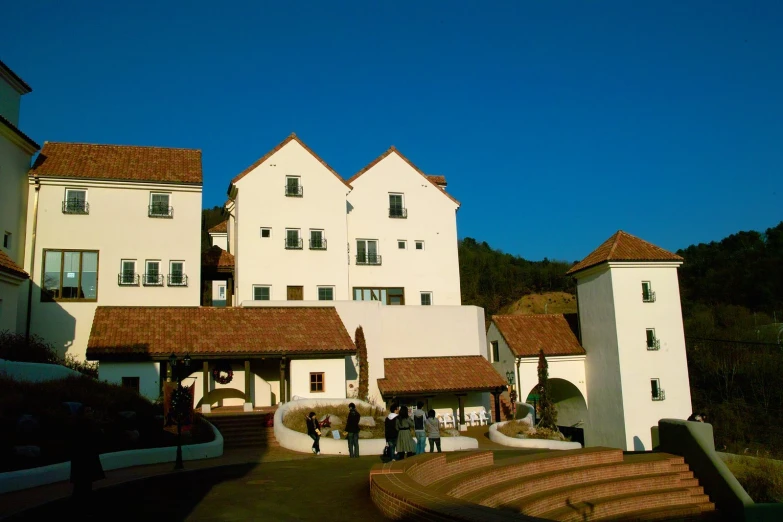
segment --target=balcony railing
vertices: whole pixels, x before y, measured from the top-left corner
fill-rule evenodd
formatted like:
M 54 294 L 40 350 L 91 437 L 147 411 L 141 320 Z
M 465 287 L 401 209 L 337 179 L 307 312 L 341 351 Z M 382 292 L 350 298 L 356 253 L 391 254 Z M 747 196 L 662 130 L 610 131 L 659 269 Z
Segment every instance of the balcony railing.
M 657 394 L 653 393 L 652 396 L 652 400 L 655 401 L 661 401 L 665 400 L 665 392 L 663 389 L 659 389 Z
M 144 286 L 163 286 L 164 278 L 163 274 L 143 274 L 142 280 Z
M 660 340 L 658 339 L 647 340 L 647 350 L 650 351 L 656 351 L 660 350 Z
M 85 215 L 89 214 L 89 204 L 88 202 L 76 199 L 71 199 L 69 200 L 64 200 L 62 203 L 62 212 L 66 214 L 80 214 Z
M 173 207 L 163 204 L 151 204 L 148 209 L 148 216 L 155 218 L 173 218 Z
M 375 254 L 358 254 L 356 257 L 356 265 L 381 265 L 382 260 L 381 255 Z
M 303 240 L 300 238 L 296 239 L 290 238 L 286 238 L 285 243 L 285 249 L 290 250 L 299 250 L 303 249 Z
M 118 274 L 118 285 L 123 286 L 138 286 L 140 283 L 140 277 L 138 273 L 132 272 L 123 272 Z
M 649 303 L 657 301 L 656 300 L 656 296 L 654 291 L 650 291 L 646 292 L 643 292 L 643 302 Z
M 392 218 L 407 218 L 407 210 L 406 208 L 398 207 L 390 207 L 389 210 L 389 217 Z
M 309 247 L 312 250 L 326 250 L 327 248 L 327 242 L 325 238 L 320 239 L 315 240 L 310 238 Z
M 168 277 L 168 286 L 187 286 L 188 282 L 187 275 L 183 274 L 168 274 L 167 279 Z
M 302 185 L 285 185 L 285 195 L 288 197 L 303 197 L 303 189 Z

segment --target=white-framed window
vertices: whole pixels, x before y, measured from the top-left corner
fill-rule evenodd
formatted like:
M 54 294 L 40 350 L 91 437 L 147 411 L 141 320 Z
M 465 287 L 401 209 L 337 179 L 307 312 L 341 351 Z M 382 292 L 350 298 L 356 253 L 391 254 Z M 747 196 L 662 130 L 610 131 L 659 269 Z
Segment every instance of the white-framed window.
M 415 242 L 415 246 L 416 250 L 424 250 L 424 241 L 422 240 L 416 240 Z
M 169 218 L 173 216 L 173 209 L 171 205 L 171 194 L 168 193 L 152 192 L 150 193 L 149 214 L 148 212 L 149 217 L 158 217 Z
M 302 249 L 303 246 L 301 237 L 300 236 L 300 229 L 287 228 L 286 231 L 285 249 Z
M 219 285 L 218 288 L 218 300 L 226 300 L 226 286 L 224 285 Z
M 286 190 L 285 195 L 289 197 L 303 197 L 303 188 L 301 184 L 301 180 L 299 176 L 292 176 L 288 175 L 290 176 L 286 176 Z
M 11 241 L 12 235 L 11 233 L 6 231 L 3 236 L 3 248 L 10 249 L 11 247 Z
M 139 281 L 138 275 L 136 272 L 136 259 L 121 259 L 121 269 L 119 279 L 120 285 L 138 285 Z
M 323 230 L 319 229 L 311 229 L 310 231 L 309 248 L 312 250 L 327 250 L 327 245 L 325 235 Z
M 334 287 L 330 286 L 317 286 L 318 298 L 319 301 L 334 301 Z
M 169 286 L 187 286 L 187 276 L 184 269 L 184 261 L 170 261 L 169 268 L 168 282 Z
M 260 230 L 260 237 L 263 238 L 270 238 L 271 236 L 271 228 L 265 227 L 261 227 Z
M 407 249 L 407 241 L 405 240 L 398 240 L 397 243 L 398 249 Z
M 652 401 L 660 401 L 665 400 L 665 393 L 660 384 L 660 379 L 656 378 L 650 379 Z
M 146 286 L 163 286 L 163 275 L 161 272 L 161 260 L 145 260 L 145 272 L 143 278 L 143 284 Z
M 357 239 L 356 244 L 357 244 L 356 265 L 381 265 L 381 257 L 378 253 L 378 239 Z
M 271 296 L 271 287 L 267 285 L 253 285 L 253 300 L 258 301 L 269 301 Z
M 389 193 L 389 218 L 407 218 L 407 210 L 404 204 L 404 194 L 400 193 Z
M 499 354 L 499 341 L 491 341 L 491 353 L 492 361 L 490 362 L 496 363 L 494 362 L 499 362 L 500 359 Z
M 643 302 L 655 302 L 655 293 L 656 292 L 652 291 L 651 282 L 647 281 L 642 281 L 642 292 Z
M 87 189 L 75 189 L 67 188 L 65 191 L 65 198 L 62 209 L 63 213 L 72 214 L 89 214 L 89 204 L 87 200 L 87 195 L 88 193 Z
M 433 304 L 432 299 L 432 292 L 426 291 L 428 292 L 421 292 L 420 295 L 420 299 L 421 305 L 425 306 L 429 306 Z
M 646 328 L 646 342 L 647 350 L 652 351 L 660 349 L 660 341 L 656 338 L 655 328 Z

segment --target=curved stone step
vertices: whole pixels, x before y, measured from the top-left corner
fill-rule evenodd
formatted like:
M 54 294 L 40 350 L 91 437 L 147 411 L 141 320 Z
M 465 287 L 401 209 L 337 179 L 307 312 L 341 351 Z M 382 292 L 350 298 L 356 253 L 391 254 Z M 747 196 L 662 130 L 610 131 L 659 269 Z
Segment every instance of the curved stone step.
M 675 520 L 679 522 L 718 522 L 721 520 L 717 511 L 714 511 L 714 505 L 708 503 L 706 504 L 689 504 L 664 508 L 646 509 L 603 519 L 604 521 L 633 522 L 671 521 Z M 706 511 L 704 507 L 708 504 L 712 507 Z

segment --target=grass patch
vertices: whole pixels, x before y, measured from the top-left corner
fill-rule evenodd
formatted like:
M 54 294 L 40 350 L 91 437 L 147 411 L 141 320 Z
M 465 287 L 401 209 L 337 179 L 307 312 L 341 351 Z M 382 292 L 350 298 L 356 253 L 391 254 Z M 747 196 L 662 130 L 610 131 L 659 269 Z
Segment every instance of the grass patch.
M 726 464 L 749 495 L 756 503 L 783 503 L 783 462 L 763 457 L 753 458 L 736 456 L 727 459 Z
M 538 428 L 532 427 L 524 421 L 517 420 L 508 422 L 498 428 L 499 432 L 511 438 L 519 438 L 518 435 L 522 435 L 522 438 L 533 439 L 555 440 L 562 441 L 569 440 L 558 431 L 545 428 Z

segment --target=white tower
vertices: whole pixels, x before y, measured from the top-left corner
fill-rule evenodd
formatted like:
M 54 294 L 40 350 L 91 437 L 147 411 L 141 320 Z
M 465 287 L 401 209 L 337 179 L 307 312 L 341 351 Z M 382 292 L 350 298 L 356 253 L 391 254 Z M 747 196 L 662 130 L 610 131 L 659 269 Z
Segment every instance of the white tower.
M 585 445 L 618 447 L 627 450 L 652 450 L 651 430 L 661 418 L 687 418 L 691 413 L 691 401 L 677 270 L 683 261 L 681 257 L 619 230 L 567 273 L 576 278 L 580 337 L 587 354 L 586 374 L 589 407 L 585 435 Z

